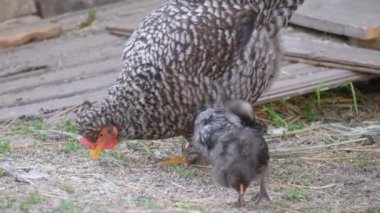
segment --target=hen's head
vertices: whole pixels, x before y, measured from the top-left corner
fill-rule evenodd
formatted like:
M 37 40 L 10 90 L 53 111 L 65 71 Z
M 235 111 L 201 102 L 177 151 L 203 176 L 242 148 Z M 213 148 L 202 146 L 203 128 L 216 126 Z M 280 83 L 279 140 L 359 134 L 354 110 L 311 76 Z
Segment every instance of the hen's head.
M 91 106 L 91 104 L 86 103 L 87 105 L 78 112 L 76 122 L 76 126 L 78 131 L 82 137 L 80 141 L 81 145 L 83 145 L 92 150 L 91 153 L 91 157 L 94 159 L 98 159 L 104 149 L 112 149 L 117 145 L 118 141 L 118 129 L 107 120 L 105 113 L 101 108 L 96 108 Z

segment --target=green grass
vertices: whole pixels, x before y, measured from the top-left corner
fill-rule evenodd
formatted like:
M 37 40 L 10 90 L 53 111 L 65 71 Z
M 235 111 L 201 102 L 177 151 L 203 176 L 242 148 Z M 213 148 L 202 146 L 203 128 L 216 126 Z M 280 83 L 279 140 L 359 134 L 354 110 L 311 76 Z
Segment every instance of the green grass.
M 284 188 L 279 191 L 279 192 L 287 199 L 294 202 L 297 201 L 306 200 L 310 200 L 308 193 L 302 191 L 294 188 Z
M 352 96 L 353 100 L 353 105 L 356 113 L 358 113 L 358 109 L 357 98 L 355 88 L 352 82 L 351 81 L 348 85 L 351 91 Z
M 77 141 L 71 140 L 69 142 L 65 144 L 63 148 L 61 150 L 62 152 L 67 153 L 71 153 L 76 152 L 81 148 L 80 144 Z
M 22 134 L 26 135 L 31 136 L 35 139 L 41 141 L 45 141 L 47 138 L 47 133 L 43 131 L 42 131 L 45 125 L 43 120 L 41 119 L 34 119 L 33 121 L 27 124 L 25 124 L 17 125 L 15 128 L 16 131 L 20 131 Z
M 332 208 L 330 207 L 329 207 L 325 209 L 314 208 L 312 211 L 312 213 L 330 213 L 334 212 Z
M 58 182 L 57 181 L 57 186 L 62 190 L 67 192 L 71 194 L 74 193 L 75 193 L 75 191 L 74 187 L 72 187 L 69 183 L 62 181 Z
M 62 121 L 56 125 L 56 127 L 59 131 L 60 130 L 70 133 L 75 134 L 77 134 L 77 130 L 74 124 L 71 120 L 64 120 Z
M 192 204 L 187 198 L 181 198 L 180 201 L 180 206 L 183 210 L 188 211 L 195 210 L 198 208 Z
M 325 84 L 322 83 L 320 84 L 319 84 L 316 90 L 316 93 L 317 105 L 320 106 L 321 100 L 321 95 L 322 91 L 326 91 L 330 89 L 329 88 L 323 85 Z
M 302 163 L 294 161 L 295 160 L 285 160 L 280 166 L 274 173 L 274 174 L 278 180 L 288 183 L 292 183 L 292 184 L 308 186 L 309 185 L 313 182 L 313 176 L 305 172 L 308 171 L 304 169 Z
M 323 86 L 323 84 L 319 85 L 316 91 L 316 97 L 318 106 L 320 106 L 322 98 L 322 91 L 328 91 L 328 94 L 327 92 L 326 97 L 332 97 L 337 96 L 338 92 L 343 89 L 343 90 L 347 90 L 350 91 L 353 102 L 353 107 L 356 113 L 358 113 L 358 106 L 356 90 L 354 84 L 351 82 L 344 84 L 331 88 Z
M 190 178 L 197 177 L 199 172 L 198 169 L 191 167 L 176 166 L 175 165 L 174 170 L 180 177 L 187 179 Z
M 305 119 L 310 122 L 313 121 L 317 120 L 318 118 L 314 101 L 313 99 L 308 99 L 302 107 L 301 105 L 302 114 Z
M 125 153 L 117 150 L 112 150 L 111 152 L 110 150 L 110 155 L 117 160 L 118 160 L 122 161 L 126 159 L 126 157 Z
M 353 161 L 356 166 L 361 169 L 365 169 L 371 166 L 375 165 L 375 161 L 372 155 L 368 154 L 359 154 Z
M 75 209 L 75 207 L 73 201 L 65 199 L 64 199 L 62 200 L 61 200 L 60 204 L 57 209 L 56 209 L 52 212 L 59 213 L 72 213 L 76 212 Z
M 144 142 L 137 140 L 128 140 L 126 143 L 126 145 L 127 149 L 131 149 L 132 150 L 137 151 L 144 154 L 154 156 L 153 151 L 147 147 L 144 143 Z
M 0 142 L 0 154 L 8 154 L 12 153 L 11 140 L 8 138 L 4 138 L 6 139 L 1 139 Z
M 7 176 L 7 174 L 5 173 L 6 172 L 0 169 L 0 178 Z
M 266 106 L 266 111 L 271 119 L 272 123 L 275 127 L 280 127 L 287 126 L 287 124 L 285 120 L 278 114 L 279 113 L 275 111 L 272 104 L 270 104 L 267 108 Z
M 283 208 L 289 208 L 289 203 L 288 205 L 285 201 L 279 200 L 274 200 L 270 202 L 270 206 L 273 206 Z
M 215 183 L 213 182 L 215 181 L 211 180 L 213 179 L 207 176 L 203 176 L 201 180 L 201 183 L 205 186 L 209 186 Z
M 96 12 L 94 8 L 90 8 L 88 11 L 86 19 L 80 23 L 78 27 L 81 29 L 89 26 L 96 20 Z
M 32 193 L 22 200 L 19 205 L 19 209 L 25 212 L 28 212 L 30 207 L 33 205 L 38 204 L 44 201 L 45 199 L 45 197 L 37 193 Z
M 370 207 L 367 207 L 366 212 L 367 213 L 380 213 L 380 207 L 372 207 L 374 208 Z
M 139 196 L 141 197 L 136 198 L 134 201 L 137 206 L 149 209 L 153 209 L 162 208 L 164 207 L 160 204 L 158 202 L 155 198 L 151 197 Z

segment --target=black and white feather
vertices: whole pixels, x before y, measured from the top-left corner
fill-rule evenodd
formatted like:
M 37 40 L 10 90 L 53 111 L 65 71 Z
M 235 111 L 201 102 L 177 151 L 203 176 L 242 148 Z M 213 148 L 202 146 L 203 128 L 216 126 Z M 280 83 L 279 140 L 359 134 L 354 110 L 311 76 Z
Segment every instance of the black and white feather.
M 122 56 L 122 71 L 115 83 L 109 90 L 101 104 L 82 111 L 78 115 L 77 124 L 79 132 L 91 140 L 95 140 L 101 128 L 106 124 L 111 124 L 119 128 L 120 136 L 132 139 L 156 139 L 191 134 L 194 119 L 199 111 L 217 98 L 240 99 L 254 103 L 268 87 L 277 73 L 282 55 L 279 38 L 279 32 L 303 0 L 170 0 L 145 18 L 127 41 Z

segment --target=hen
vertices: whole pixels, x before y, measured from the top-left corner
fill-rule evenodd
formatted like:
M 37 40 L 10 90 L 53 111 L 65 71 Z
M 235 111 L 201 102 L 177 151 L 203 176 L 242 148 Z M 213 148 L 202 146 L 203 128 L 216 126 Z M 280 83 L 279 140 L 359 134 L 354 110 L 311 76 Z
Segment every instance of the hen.
M 253 127 L 247 127 L 243 126 L 241 117 L 249 118 L 252 112 L 251 105 L 247 103 L 243 104 L 247 107 L 241 108 L 237 111 L 228 107 L 222 105 L 211 107 L 200 113 L 195 120 L 193 140 L 192 143 L 195 149 L 199 151 L 203 156 L 211 161 L 212 165 L 212 176 L 215 182 L 223 186 L 234 188 L 239 194 L 238 205 L 242 205 L 244 201 L 244 194 L 251 181 L 255 179 L 260 179 L 260 190 L 256 197 L 256 205 L 264 198 L 269 199 L 265 186 L 265 177 L 269 161 L 269 154 L 268 147 L 261 133 Z
M 116 145 L 119 138 L 136 139 L 162 139 L 180 135 L 191 136 L 194 119 L 199 111 L 209 103 L 219 99 L 241 99 L 254 103 L 270 84 L 278 71 L 280 59 L 282 55 L 279 38 L 279 32 L 303 0 L 171 0 L 154 11 L 144 19 L 128 40 L 123 51 L 122 60 L 123 68 L 114 86 L 110 88 L 100 105 L 84 109 L 78 113 L 76 122 L 79 133 L 83 136 L 81 142 L 98 153 L 105 148 L 112 148 Z

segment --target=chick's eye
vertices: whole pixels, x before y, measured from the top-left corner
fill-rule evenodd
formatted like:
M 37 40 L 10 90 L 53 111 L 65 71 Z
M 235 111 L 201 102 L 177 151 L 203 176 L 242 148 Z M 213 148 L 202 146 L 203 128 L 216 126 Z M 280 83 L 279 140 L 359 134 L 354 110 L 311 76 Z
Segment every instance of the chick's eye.
M 99 137 L 103 137 L 103 133 L 101 133 L 100 132 Z

